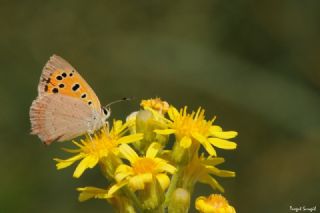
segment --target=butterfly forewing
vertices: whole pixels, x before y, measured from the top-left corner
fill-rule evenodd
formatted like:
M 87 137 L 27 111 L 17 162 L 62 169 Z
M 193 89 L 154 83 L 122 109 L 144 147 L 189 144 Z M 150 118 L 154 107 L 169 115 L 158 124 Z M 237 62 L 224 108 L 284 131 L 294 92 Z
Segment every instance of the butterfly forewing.
M 43 69 L 38 88 L 39 96 L 46 94 L 60 94 L 77 98 L 81 100 L 88 105 L 93 108 L 97 110 L 101 108 L 100 102 L 95 93 L 92 89 L 87 83 L 73 67 L 65 60 L 59 56 L 53 55 L 46 64 Z

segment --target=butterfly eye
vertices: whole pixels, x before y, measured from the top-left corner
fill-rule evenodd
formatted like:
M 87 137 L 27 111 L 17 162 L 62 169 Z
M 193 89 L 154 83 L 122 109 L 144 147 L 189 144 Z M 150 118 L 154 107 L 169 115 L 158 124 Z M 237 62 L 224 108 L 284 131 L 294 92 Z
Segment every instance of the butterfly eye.
M 106 116 L 108 113 L 107 109 L 103 108 L 103 111 Z
M 105 118 L 106 120 L 110 117 L 111 113 L 111 108 L 108 108 L 104 107 L 102 108 L 105 115 Z

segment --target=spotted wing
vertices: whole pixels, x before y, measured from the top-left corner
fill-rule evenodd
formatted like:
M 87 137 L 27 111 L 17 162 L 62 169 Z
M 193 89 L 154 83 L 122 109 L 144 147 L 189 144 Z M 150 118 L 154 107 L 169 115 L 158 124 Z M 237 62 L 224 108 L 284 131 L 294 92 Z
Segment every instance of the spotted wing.
M 81 100 L 92 108 L 100 111 L 101 106 L 98 98 L 95 93 L 85 80 L 81 76 L 68 62 L 59 56 L 53 55 L 46 64 L 43 69 L 38 88 L 39 97 L 46 94 L 59 94 L 77 98 Z

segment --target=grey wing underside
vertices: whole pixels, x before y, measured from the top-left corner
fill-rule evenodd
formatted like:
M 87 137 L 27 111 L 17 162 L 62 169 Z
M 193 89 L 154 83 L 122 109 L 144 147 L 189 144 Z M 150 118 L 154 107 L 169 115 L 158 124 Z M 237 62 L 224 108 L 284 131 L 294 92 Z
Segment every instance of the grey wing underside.
M 31 134 L 37 134 L 44 143 L 49 144 L 54 141 L 62 141 L 69 140 L 86 133 L 88 131 L 93 114 L 92 109 L 81 101 L 75 98 L 63 95 L 55 94 L 46 95 L 40 96 L 35 100 L 34 100 L 30 109 L 31 130 L 32 130 Z

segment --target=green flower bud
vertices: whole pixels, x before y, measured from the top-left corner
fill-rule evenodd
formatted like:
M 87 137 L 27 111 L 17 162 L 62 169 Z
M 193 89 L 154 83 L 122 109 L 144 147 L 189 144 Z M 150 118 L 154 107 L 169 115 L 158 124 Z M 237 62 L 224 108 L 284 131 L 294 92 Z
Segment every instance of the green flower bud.
M 170 213 L 187 213 L 189 209 L 190 203 L 190 193 L 186 190 L 182 188 L 177 188 L 174 192 L 170 201 L 168 209 Z
M 137 113 L 136 118 L 136 132 L 138 133 L 142 133 L 144 134 L 144 138 L 140 141 L 136 143 L 135 144 L 136 148 L 140 150 L 143 154 L 144 153 L 151 143 L 156 142 L 162 145 L 163 147 L 168 141 L 168 136 L 160 135 L 156 134 L 154 131 L 155 129 L 159 129 L 159 127 L 163 125 L 160 120 L 156 118 L 153 114 L 153 113 L 148 110 L 141 110 Z M 163 116 L 162 113 L 161 116 Z

